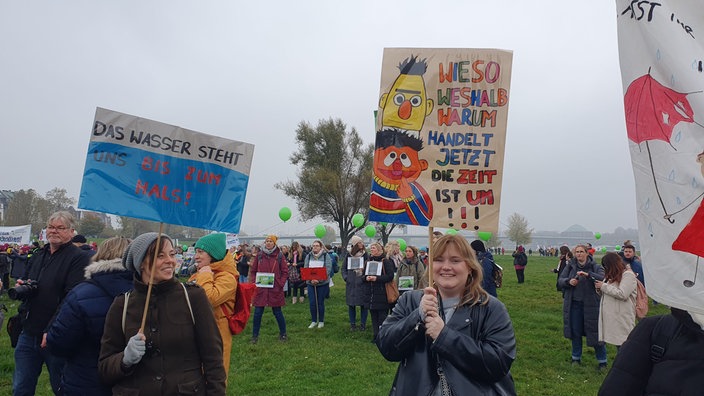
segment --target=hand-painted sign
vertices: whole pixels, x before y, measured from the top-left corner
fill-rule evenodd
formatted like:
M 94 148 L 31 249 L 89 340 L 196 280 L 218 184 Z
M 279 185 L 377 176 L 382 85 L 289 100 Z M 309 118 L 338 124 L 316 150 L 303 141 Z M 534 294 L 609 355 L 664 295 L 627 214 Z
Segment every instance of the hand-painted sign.
M 0 244 L 11 244 L 26 245 L 31 242 L 31 225 L 25 225 L 21 226 L 0 227 Z
M 636 183 L 640 247 L 648 295 L 665 304 L 704 314 L 704 278 L 697 283 L 699 263 L 704 255 L 704 120 L 704 72 L 702 67 L 704 48 L 701 36 L 704 32 L 704 20 L 700 3 L 683 0 L 662 2 L 617 0 L 619 47 L 627 134 Z
M 510 51 L 487 49 L 436 49 L 386 48 L 384 52 L 374 160 L 372 189 L 369 217 L 371 221 L 496 232 L 498 228 L 499 210 L 508 108 L 512 55 Z
M 209 135 L 109 110 L 98 108 L 93 125 L 79 201 L 79 208 L 211 230 L 235 233 L 239 232 L 253 154 L 253 145 Z

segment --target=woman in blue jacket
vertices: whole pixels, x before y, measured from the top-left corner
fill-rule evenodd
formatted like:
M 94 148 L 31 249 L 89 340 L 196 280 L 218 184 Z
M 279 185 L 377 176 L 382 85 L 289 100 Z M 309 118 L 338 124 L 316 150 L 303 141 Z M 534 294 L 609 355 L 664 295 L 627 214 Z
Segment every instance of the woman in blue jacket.
M 51 325 L 47 335 L 47 344 L 53 353 L 67 358 L 62 377 L 61 386 L 64 395 L 112 395 L 111 388 L 103 385 L 99 380 L 97 366 L 106 313 L 111 305 L 115 296 L 122 294 L 132 288 L 132 274 L 121 264 L 121 258 L 131 240 L 123 237 L 114 237 L 104 241 L 99 247 L 97 252 L 93 257 L 93 262 L 85 268 L 86 281 L 77 284 L 66 297 L 56 318 Z

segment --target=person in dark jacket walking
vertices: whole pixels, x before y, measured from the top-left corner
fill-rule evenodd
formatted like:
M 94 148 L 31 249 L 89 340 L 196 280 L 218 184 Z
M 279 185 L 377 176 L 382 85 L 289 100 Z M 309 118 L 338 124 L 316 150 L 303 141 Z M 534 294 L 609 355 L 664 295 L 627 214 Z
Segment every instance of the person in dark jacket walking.
M 496 285 L 493 278 L 494 262 L 492 254 L 486 250 L 484 243 L 480 240 L 475 240 L 470 244 L 476 253 L 478 261 L 479 261 L 482 269 L 482 288 L 490 295 L 497 297 Z
M 577 245 L 574 250 L 575 258 L 566 265 L 559 277 L 558 286 L 564 290 L 563 312 L 564 336 L 572 341 L 572 365 L 581 365 L 582 347 L 582 336 L 586 337 L 587 345 L 594 347 L 599 369 L 605 369 L 607 364 L 607 356 L 605 344 L 598 340 L 598 330 L 600 295 L 596 292 L 595 281 L 604 281 L 604 269 L 593 261 L 588 254 L 588 249 L 586 245 Z
M 377 337 L 379 328 L 386 318 L 392 305 L 387 300 L 385 283 L 393 281 L 394 275 L 395 265 L 392 259 L 385 256 L 383 247 L 378 243 L 374 243 L 370 245 L 370 255 L 369 260 L 366 264 L 368 268 L 370 262 L 380 262 L 383 268 L 380 275 L 365 275 L 363 289 L 365 306 L 371 314 L 373 330 L 373 342 Z
M 80 283 L 68 294 L 47 334 L 47 345 L 52 353 L 67 358 L 61 381 L 61 390 L 64 396 L 77 395 L 112 395 L 111 389 L 100 382 L 97 367 L 106 314 L 115 297 L 124 293 L 132 288 L 132 273 L 122 265 L 121 258 L 131 240 L 123 237 L 115 237 L 104 240 L 93 257 L 94 262 L 85 268 L 85 281 Z
M 392 313 L 381 326 L 377 340 L 378 349 L 387 360 L 400 362 L 390 394 L 395 395 L 516 395 L 510 368 L 516 356 L 516 340 L 510 317 L 504 305 L 496 298 L 487 294 L 481 287 L 482 270 L 468 242 L 460 235 L 445 235 L 432 246 L 433 260 L 432 265 L 433 285 L 422 290 L 407 292 L 401 296 Z
M 671 314 L 667 315 L 647 317 L 640 321 L 630 334 L 619 350 L 612 368 L 604 380 L 598 394 L 602 396 L 618 395 L 623 396 L 658 395 L 701 395 L 704 388 L 704 378 L 701 374 L 704 370 L 704 329 L 704 316 L 671 307 Z M 653 349 L 654 345 L 662 347 Z M 661 354 L 655 352 L 660 350 Z
M 46 333 L 64 298 L 74 286 L 84 279 L 84 270 L 90 259 L 71 243 L 75 228 L 75 217 L 67 211 L 60 211 L 52 214 L 48 219 L 46 233 L 48 243 L 44 245 L 43 249 L 35 253 L 26 280 L 18 280 L 15 286 L 16 298 L 23 301 L 19 309 L 21 314 L 23 327 L 15 351 L 15 370 L 13 376 L 13 395 L 31 395 L 35 393 L 37 381 L 43 364 L 47 366 L 52 391 L 58 395 L 65 359 L 56 355 L 46 348 Z

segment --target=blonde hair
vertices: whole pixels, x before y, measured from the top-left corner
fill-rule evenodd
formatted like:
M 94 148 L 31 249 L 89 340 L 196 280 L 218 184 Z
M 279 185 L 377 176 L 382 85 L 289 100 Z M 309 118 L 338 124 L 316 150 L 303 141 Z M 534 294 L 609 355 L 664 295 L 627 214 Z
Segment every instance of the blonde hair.
M 464 260 L 469 272 L 459 305 L 468 305 L 485 304 L 489 301 L 488 294 L 482 287 L 483 272 L 472 248 L 465 238 L 459 235 L 448 235 L 441 236 L 432 246 L 433 254 L 434 258 L 442 256 L 451 244 L 456 248 L 459 254 Z
M 126 250 L 131 240 L 122 236 L 118 236 L 107 239 L 99 245 L 96 254 L 92 257 L 93 261 L 112 260 L 112 259 L 121 258 Z

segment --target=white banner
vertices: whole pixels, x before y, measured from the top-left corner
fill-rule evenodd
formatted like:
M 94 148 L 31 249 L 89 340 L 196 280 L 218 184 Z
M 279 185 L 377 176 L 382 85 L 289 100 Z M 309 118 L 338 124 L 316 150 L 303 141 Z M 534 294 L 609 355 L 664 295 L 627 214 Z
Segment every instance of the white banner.
M 704 279 L 697 274 L 704 271 L 704 230 L 704 95 L 704 41 L 704 15 L 701 2 L 685 0 L 661 2 L 617 0 L 617 17 L 619 48 L 628 142 L 635 176 L 640 247 L 647 293 L 660 303 L 704 314 Z
M 24 225 L 22 226 L 0 227 L 0 244 L 9 244 L 28 245 L 31 241 L 31 225 Z

